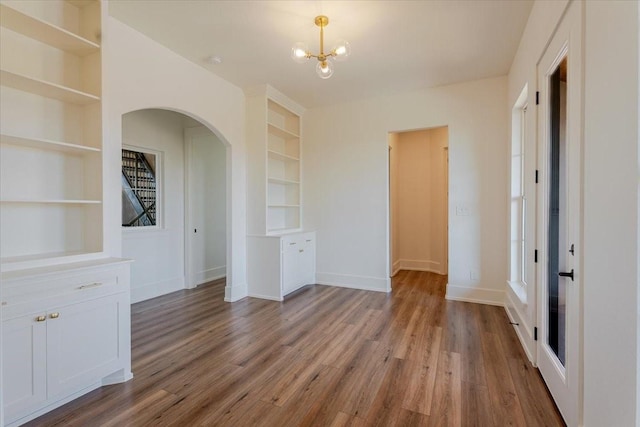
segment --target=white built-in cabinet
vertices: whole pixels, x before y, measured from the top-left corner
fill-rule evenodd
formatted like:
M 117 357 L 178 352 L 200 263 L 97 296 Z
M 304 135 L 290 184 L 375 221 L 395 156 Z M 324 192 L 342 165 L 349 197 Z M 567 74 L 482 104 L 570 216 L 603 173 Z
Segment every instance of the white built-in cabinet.
M 41 0 L 19 1 L 1 0 L 0 6 L 0 109 L 2 116 L 0 123 L 0 191 L 1 251 L 3 271 L 78 260 L 93 256 L 103 250 L 102 139 L 102 55 L 101 51 L 102 3 L 98 0 Z
M 2 321 L 2 403 L 5 426 L 19 425 L 103 384 L 125 381 L 130 378 L 130 289 L 128 260 L 108 258 L 104 250 L 104 201 L 102 38 L 103 23 L 106 18 L 106 4 L 99 0 L 0 0 L 0 253 Z
M 4 415 L 6 426 L 19 425 L 101 385 L 123 381 L 130 378 L 130 307 L 129 264 L 127 260 L 105 258 L 99 260 L 2 273 L 2 322 L 3 356 L 2 378 Z
M 315 284 L 315 232 L 304 232 L 302 221 L 302 129 L 301 116 L 305 109 L 272 87 L 264 85 L 246 90 L 247 102 L 248 216 L 248 289 L 251 296 L 282 300 L 285 295 L 306 284 Z
M 315 264 L 316 260 L 315 239 L 315 232 L 303 232 L 277 236 L 248 236 L 248 279 L 250 296 L 281 301 L 288 294 L 306 285 L 315 283 Z

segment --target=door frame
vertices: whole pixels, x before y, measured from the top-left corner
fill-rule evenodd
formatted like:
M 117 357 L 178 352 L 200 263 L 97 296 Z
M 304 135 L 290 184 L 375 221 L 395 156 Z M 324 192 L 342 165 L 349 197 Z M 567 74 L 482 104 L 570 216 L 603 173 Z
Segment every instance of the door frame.
M 582 417 L 582 382 L 583 357 L 582 344 L 582 314 L 583 218 L 582 200 L 583 182 L 582 132 L 583 114 L 582 104 L 583 72 L 582 27 L 584 8 L 581 2 L 570 1 L 560 22 L 536 65 L 539 100 L 537 111 L 537 168 L 539 172 L 539 184 L 537 188 L 536 245 L 539 255 L 536 271 L 536 324 L 539 331 L 536 349 L 536 359 L 538 367 L 567 425 L 579 425 Z M 567 223 L 568 244 L 574 243 L 575 255 L 567 259 L 566 265 L 560 267 L 569 270 L 574 269 L 575 281 L 570 283 L 567 278 L 566 295 L 567 301 L 565 330 L 567 342 L 564 367 L 554 359 L 555 355 L 547 343 L 547 318 L 548 296 L 547 289 L 549 205 L 550 174 L 549 157 L 550 144 L 549 97 L 549 76 L 566 57 L 568 62 L 567 77 L 567 155 L 567 210 L 566 217 L 571 218 Z
M 229 262 L 231 254 L 231 247 L 230 243 L 231 235 L 230 198 L 230 159 L 229 146 L 223 142 L 220 138 L 205 125 L 201 123 L 201 126 L 184 128 L 184 207 L 184 285 L 185 289 L 191 289 L 196 288 L 199 284 L 194 283 L 191 261 L 192 257 L 191 249 L 192 245 L 192 234 L 190 231 L 193 227 L 191 215 L 191 187 L 190 176 L 192 169 L 191 158 L 193 150 L 193 144 L 190 137 L 200 135 L 213 136 L 221 144 L 225 147 L 225 153 L 226 181 L 225 185 L 226 221 L 226 253 L 225 257 L 226 273 L 227 278 L 229 275 Z

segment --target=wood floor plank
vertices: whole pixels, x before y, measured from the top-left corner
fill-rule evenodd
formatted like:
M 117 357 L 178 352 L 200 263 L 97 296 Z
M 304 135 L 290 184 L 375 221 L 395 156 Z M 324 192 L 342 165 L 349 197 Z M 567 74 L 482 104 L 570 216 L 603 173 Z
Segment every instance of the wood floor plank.
M 246 298 L 234 303 L 224 303 L 224 279 L 132 305 L 132 364 L 134 379 L 126 383 L 99 388 L 25 425 L 29 426 L 161 426 L 285 427 L 294 426 L 426 426 L 433 425 L 498 426 L 509 425 L 562 426 L 562 420 L 537 370 L 527 360 L 503 308 L 445 300 L 447 277 L 425 272 L 401 271 L 393 278 L 391 294 L 316 285 L 303 288 L 280 302 Z
M 431 426 L 435 427 L 454 426 L 461 426 L 462 422 L 462 408 L 461 404 L 462 398 L 461 365 L 461 359 L 460 354 L 442 351 L 438 361 L 438 369 L 429 422 Z
M 495 424 L 499 425 L 503 424 L 517 426 L 525 426 L 526 424 L 519 397 L 516 392 L 506 359 L 498 336 L 493 333 L 483 333 L 482 338 L 482 352 L 486 364 L 487 382 Z

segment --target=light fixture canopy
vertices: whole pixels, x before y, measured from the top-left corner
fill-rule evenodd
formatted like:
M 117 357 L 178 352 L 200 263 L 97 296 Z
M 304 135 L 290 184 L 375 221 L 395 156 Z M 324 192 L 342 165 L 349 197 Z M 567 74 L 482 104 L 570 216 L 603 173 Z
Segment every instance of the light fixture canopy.
M 351 53 L 351 49 L 349 43 L 345 40 L 341 40 L 327 53 L 324 52 L 324 29 L 329 23 L 329 17 L 322 15 L 318 15 L 314 21 L 316 26 L 320 27 L 320 51 L 317 55 L 312 53 L 306 44 L 301 42 L 295 43 L 291 50 L 291 56 L 294 61 L 301 63 L 311 58 L 315 58 L 319 61 L 316 66 L 316 71 L 319 77 L 323 79 L 328 79 L 333 74 L 334 68 L 331 58 L 341 61 L 345 60 Z

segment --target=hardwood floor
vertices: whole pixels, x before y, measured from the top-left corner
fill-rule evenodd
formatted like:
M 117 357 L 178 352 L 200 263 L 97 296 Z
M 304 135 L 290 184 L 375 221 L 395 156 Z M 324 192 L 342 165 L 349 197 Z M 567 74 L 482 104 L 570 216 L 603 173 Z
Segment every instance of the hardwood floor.
M 393 280 L 393 292 L 388 294 L 315 285 L 302 289 L 282 303 L 248 298 L 232 304 L 223 302 L 224 283 L 216 282 L 132 305 L 132 352 L 134 379 L 124 384 L 102 387 L 28 424 L 34 426 L 416 426 L 552 426 L 564 425 L 536 369 L 528 363 L 503 308 L 444 300 L 446 277 L 429 273 L 402 271 Z

